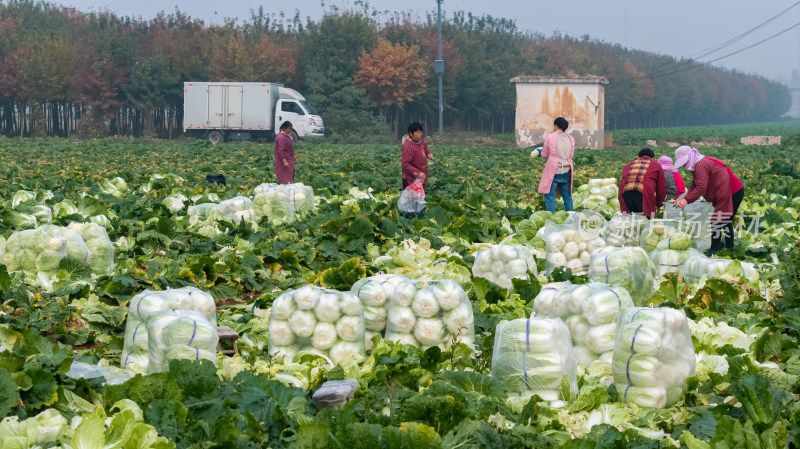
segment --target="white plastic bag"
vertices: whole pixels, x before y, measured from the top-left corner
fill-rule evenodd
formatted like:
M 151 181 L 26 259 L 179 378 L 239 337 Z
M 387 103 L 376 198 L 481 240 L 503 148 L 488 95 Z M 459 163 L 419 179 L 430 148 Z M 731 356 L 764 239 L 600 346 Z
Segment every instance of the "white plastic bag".
M 686 391 L 686 380 L 695 375 L 695 354 L 687 318 L 681 309 L 632 307 L 624 310 L 618 314 L 616 325 L 616 340 L 612 366 L 612 372 L 620 401 L 635 404 L 642 407 L 664 408 L 673 405 L 682 399 Z
M 491 375 L 505 383 L 509 397 L 528 398 L 536 394 L 548 401 L 569 400 L 569 396 L 565 397 L 563 385 L 566 377 L 569 388 L 567 394 L 571 395 L 577 392 L 577 369 L 569 333 L 563 322 L 558 319 L 531 318 L 518 319 L 498 324 L 494 344 Z
M 398 200 L 398 207 L 401 212 L 410 213 L 419 213 L 425 208 L 426 202 L 422 179 L 418 179 L 405 189 Z
M 511 289 L 513 285 L 511 279 L 518 279 L 529 280 L 528 272 L 537 274 L 535 258 L 525 246 L 519 245 L 494 245 L 489 248 L 477 251 L 474 255 L 474 261 L 472 272 L 474 276 L 486 278 L 490 281 L 507 289 Z
M 664 219 L 678 220 L 682 222 L 682 228 L 687 232 L 693 236 L 698 250 L 703 251 L 711 247 L 711 236 L 710 223 L 711 217 L 714 211 L 714 207 L 710 202 L 704 201 L 698 201 L 688 204 L 683 208 L 677 208 L 674 203 L 668 202 L 664 204 Z
M 260 218 L 266 215 L 273 224 L 284 223 L 290 223 L 314 212 L 315 208 L 313 188 L 300 183 L 284 184 L 265 183 L 256 187 L 254 193 L 254 204 L 256 217 Z
M 387 324 L 389 304 L 394 291 L 395 287 L 409 279 L 403 275 L 387 274 L 380 274 L 362 279 L 356 282 L 352 287 L 350 292 L 358 297 L 362 304 L 364 309 L 365 331 L 365 342 L 367 351 L 372 349 L 372 338 L 376 335 L 383 336 Z
M 656 268 L 646 252 L 641 247 L 624 247 L 620 248 L 606 247 L 592 253 L 588 276 L 591 281 L 604 283 L 624 287 L 633 299 L 635 305 L 644 306 L 656 288 Z
M 355 391 L 357 390 L 358 384 L 357 380 L 353 379 L 346 379 L 335 381 L 327 381 L 313 394 L 312 399 L 317 410 L 321 410 L 325 408 L 339 408 L 349 401 L 353 399 Z

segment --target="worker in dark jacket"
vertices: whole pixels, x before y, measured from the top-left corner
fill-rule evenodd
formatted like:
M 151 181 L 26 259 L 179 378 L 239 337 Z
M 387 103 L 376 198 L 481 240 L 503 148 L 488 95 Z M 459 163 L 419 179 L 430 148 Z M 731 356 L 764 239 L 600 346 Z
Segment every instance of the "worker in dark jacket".
M 734 210 L 731 188 L 731 179 L 728 167 L 714 159 L 706 157 L 699 153 L 697 149 L 685 145 L 677 149 L 675 155 L 675 168 L 685 166 L 692 174 L 692 183 L 685 197 L 677 202 L 676 206 L 681 208 L 696 201 L 701 197 L 713 204 L 714 210 L 711 219 L 711 247 L 709 253 L 712 254 L 720 250 L 722 246 L 722 237 L 725 237 L 725 248 L 733 249 L 734 239 L 732 221 Z
M 625 166 L 619 188 L 618 196 L 621 212 L 626 213 L 642 213 L 648 218 L 654 218 L 663 204 L 666 194 L 666 181 L 662 168 L 654 159 L 655 154 L 651 149 L 645 148 L 640 151 L 637 158 Z

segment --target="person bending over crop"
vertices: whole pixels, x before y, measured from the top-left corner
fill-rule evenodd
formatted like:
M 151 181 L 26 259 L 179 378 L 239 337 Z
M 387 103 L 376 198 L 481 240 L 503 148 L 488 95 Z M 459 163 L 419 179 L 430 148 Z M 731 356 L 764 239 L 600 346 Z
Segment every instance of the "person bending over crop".
M 555 200 L 556 190 L 560 191 L 566 211 L 573 210 L 572 194 L 573 168 L 573 159 L 575 144 L 574 138 L 565 132 L 569 125 L 567 119 L 558 116 L 554 121 L 554 132 L 546 137 L 542 148 L 541 157 L 547 158 L 540 181 L 538 192 L 545 194 L 545 210 L 555 213 Z
M 428 159 L 433 160 L 432 154 L 427 144 L 423 139 L 423 127 L 421 123 L 417 122 L 413 122 L 408 127 L 408 138 L 403 141 L 401 152 L 402 184 L 403 191 L 417 179 L 423 179 L 423 188 L 427 188 L 428 174 Z M 418 214 L 419 219 L 424 216 L 424 210 Z M 408 219 L 411 214 L 406 214 Z
M 621 213 L 642 213 L 648 218 L 654 218 L 663 204 L 666 194 L 666 179 L 661 166 L 654 159 L 654 152 L 648 148 L 644 148 L 638 153 L 638 157 L 624 167 L 622 176 L 619 186 L 618 196 Z
M 669 156 L 662 156 L 657 160 L 663 169 L 666 182 L 666 200 L 672 200 L 676 199 L 684 194 L 686 190 L 685 188 L 685 184 L 677 168 L 673 167 L 672 160 Z
M 286 121 L 281 124 L 280 130 L 275 139 L 274 153 L 275 157 L 275 169 L 278 184 L 290 184 L 294 182 L 295 172 L 295 165 L 296 159 L 294 153 L 293 142 L 291 136 L 293 124 L 289 121 Z
M 744 192 L 744 185 L 735 174 L 723 163 L 717 159 L 702 155 L 697 149 L 686 146 L 680 146 L 675 153 L 675 168 L 685 166 L 692 174 L 692 182 L 688 192 L 684 199 L 677 201 L 676 206 L 680 208 L 697 201 L 701 196 L 714 205 L 714 212 L 711 218 L 711 230 L 712 228 L 710 255 L 722 249 L 722 237 L 725 236 L 725 248 L 732 249 L 734 245 L 733 219 L 743 198 Z

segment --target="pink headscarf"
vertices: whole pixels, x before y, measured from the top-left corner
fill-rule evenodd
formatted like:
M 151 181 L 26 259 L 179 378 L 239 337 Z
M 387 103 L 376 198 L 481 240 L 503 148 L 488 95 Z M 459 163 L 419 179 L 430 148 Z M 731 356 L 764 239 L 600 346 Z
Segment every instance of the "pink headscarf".
M 686 146 L 681 146 L 676 149 L 675 154 L 675 161 L 674 166 L 676 169 L 685 165 L 688 170 L 693 172 L 697 162 L 704 158 L 697 149 Z
M 657 161 L 661 165 L 662 169 L 668 171 L 673 172 L 677 172 L 678 170 L 674 167 L 672 163 L 672 159 L 668 156 L 660 156 Z

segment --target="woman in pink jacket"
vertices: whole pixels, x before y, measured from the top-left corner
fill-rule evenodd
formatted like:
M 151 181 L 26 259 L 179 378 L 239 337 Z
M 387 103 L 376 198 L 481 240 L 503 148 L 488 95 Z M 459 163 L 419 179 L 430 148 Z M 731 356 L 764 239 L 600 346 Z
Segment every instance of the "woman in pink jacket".
M 540 182 L 538 192 L 545 194 L 545 207 L 547 211 L 555 212 L 555 200 L 556 190 L 560 191 L 566 211 L 573 210 L 572 194 L 573 168 L 573 159 L 575 144 L 574 138 L 565 132 L 569 124 L 565 118 L 559 117 L 554 120 L 554 132 L 548 135 L 545 139 L 540 156 L 547 158 Z

